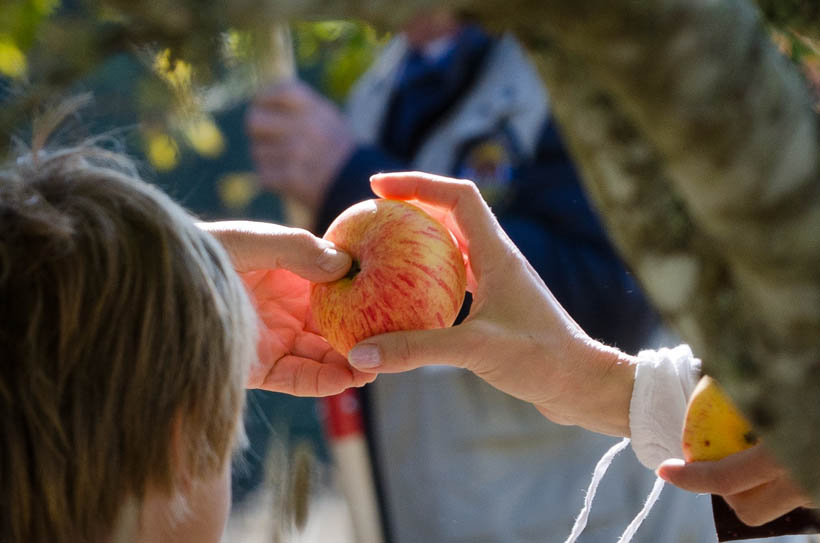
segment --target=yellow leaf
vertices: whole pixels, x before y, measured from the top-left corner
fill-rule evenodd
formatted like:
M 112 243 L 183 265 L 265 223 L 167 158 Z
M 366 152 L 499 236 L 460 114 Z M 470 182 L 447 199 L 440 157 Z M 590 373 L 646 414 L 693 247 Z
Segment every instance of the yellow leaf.
M 205 117 L 199 117 L 186 124 L 183 131 L 191 146 L 199 154 L 211 158 L 218 156 L 224 151 L 225 145 L 224 138 L 221 132 L 212 119 Z
M 256 195 L 258 194 L 259 190 L 256 178 L 252 173 L 240 173 L 229 173 L 220 178 L 218 182 L 218 192 L 223 205 L 229 209 L 238 210 L 245 208 Z
M 165 49 L 155 55 L 153 67 L 155 71 L 161 75 L 167 73 L 170 69 L 170 49 Z
M 60 0 L 34 0 L 34 6 L 38 13 L 45 15 L 51 14 L 60 4 Z
M 346 21 L 324 21 L 320 22 L 314 23 L 314 32 L 319 39 L 325 41 L 331 41 L 339 39 L 346 30 L 349 30 L 352 25 Z
M 25 55 L 9 37 L 0 37 L 0 73 L 12 78 L 20 78 L 24 76 L 27 68 L 27 64 Z
M 179 150 L 177 145 L 173 138 L 164 133 L 155 133 L 148 136 L 147 141 L 147 156 L 151 164 L 159 171 L 168 171 L 176 167 L 179 160 Z
M 190 87 L 192 74 L 192 68 L 190 64 L 180 59 L 175 59 L 172 63 L 169 48 L 157 53 L 154 59 L 153 66 L 156 73 L 171 86 L 178 89 Z

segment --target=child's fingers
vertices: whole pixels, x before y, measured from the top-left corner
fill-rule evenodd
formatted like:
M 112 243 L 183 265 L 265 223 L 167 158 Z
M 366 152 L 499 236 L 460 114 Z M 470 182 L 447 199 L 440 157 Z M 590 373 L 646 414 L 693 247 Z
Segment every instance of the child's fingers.
M 318 238 L 306 230 L 296 229 L 288 229 L 291 231 L 276 238 L 269 239 L 269 247 L 259 246 L 258 259 L 268 258 L 268 264 L 277 264 L 279 268 L 286 269 L 306 279 L 316 282 L 325 282 L 337 279 L 344 275 L 350 267 L 351 259 L 348 254 L 336 248 L 334 244 L 328 241 Z
M 322 397 L 337 394 L 349 388 L 359 386 L 372 381 L 375 377 L 357 371 L 346 364 L 328 364 L 313 359 L 287 354 L 275 362 L 268 372 L 257 386 L 261 389 L 303 397 Z
M 214 223 L 200 223 L 200 227 L 214 235 L 222 244 L 228 252 L 237 271 L 242 272 L 261 270 L 286 269 L 305 279 L 316 282 L 326 282 L 340 278 L 347 272 L 351 263 L 350 256 L 335 247 L 333 243 L 315 236 L 306 230 L 282 226 L 277 224 L 246 221 L 227 221 Z

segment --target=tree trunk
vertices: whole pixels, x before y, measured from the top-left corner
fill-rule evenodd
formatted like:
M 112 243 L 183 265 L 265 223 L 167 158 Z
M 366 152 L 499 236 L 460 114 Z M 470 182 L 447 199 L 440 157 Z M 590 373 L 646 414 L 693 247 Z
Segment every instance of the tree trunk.
M 554 45 L 535 46 L 554 101 L 554 108 L 589 189 L 620 248 L 657 307 L 702 358 L 706 371 L 716 376 L 753 421 L 768 444 L 796 474 L 798 479 L 820 499 L 820 465 L 817 454 L 820 425 L 820 177 L 818 170 L 818 131 L 807 88 L 795 69 L 773 46 L 751 6 L 740 2 L 668 2 L 642 3 L 585 2 L 582 9 L 568 3 L 542 9 Z

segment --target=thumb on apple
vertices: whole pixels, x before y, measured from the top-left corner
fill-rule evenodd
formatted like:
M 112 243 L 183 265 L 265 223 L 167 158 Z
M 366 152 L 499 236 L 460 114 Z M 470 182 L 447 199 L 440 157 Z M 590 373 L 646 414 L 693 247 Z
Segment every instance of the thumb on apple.
M 438 365 L 463 366 L 466 362 L 463 351 L 459 349 L 462 330 L 458 327 L 440 329 L 394 332 L 371 337 L 354 346 L 348 354 L 348 361 L 355 368 L 364 372 L 394 373 L 407 371 L 425 366 Z
M 339 279 L 349 270 L 352 261 L 349 255 L 335 246 L 332 242 L 315 237 L 311 233 L 304 231 L 294 236 L 293 244 L 284 247 L 284 251 L 278 255 L 280 259 L 280 266 L 304 278 L 314 282 L 327 282 Z
M 343 277 L 351 266 L 351 257 L 329 241 L 316 237 L 307 230 L 274 224 L 249 221 L 220 221 L 211 223 L 199 223 L 199 227 L 215 236 L 228 252 L 236 270 L 241 273 L 261 270 L 284 269 L 312 282 L 329 282 Z

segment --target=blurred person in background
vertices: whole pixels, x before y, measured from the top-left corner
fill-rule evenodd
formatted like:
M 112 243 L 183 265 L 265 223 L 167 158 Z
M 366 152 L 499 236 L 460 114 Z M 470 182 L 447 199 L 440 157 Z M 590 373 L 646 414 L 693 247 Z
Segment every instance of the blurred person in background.
M 307 208 L 313 232 L 321 234 L 339 213 L 357 201 L 373 197 L 367 180 L 372 173 L 412 169 L 472 179 L 476 183 L 504 228 L 564 307 L 590 336 L 632 354 L 652 344 L 660 322 L 612 247 L 586 197 L 550 112 L 549 98 L 537 72 L 514 37 L 493 35 L 464 16 L 445 9 L 419 13 L 387 44 L 371 68 L 354 84 L 345 113 L 299 80 L 271 86 L 256 96 L 245 121 L 261 186 Z M 550 423 L 531 406 L 495 390 L 468 371 L 442 366 L 383 376 L 362 391 L 368 436 L 389 540 L 398 542 L 491 541 L 542 541 L 545 534 L 568 534 L 583 500 L 583 489 L 598 458 L 611 444 L 611 438 Z M 595 541 L 615 541 L 649 492 L 654 476 L 631 457 L 619 458 L 600 490 L 585 537 Z M 709 499 L 674 490 L 666 493 L 642 529 L 642 536 L 658 541 L 713 541 Z

